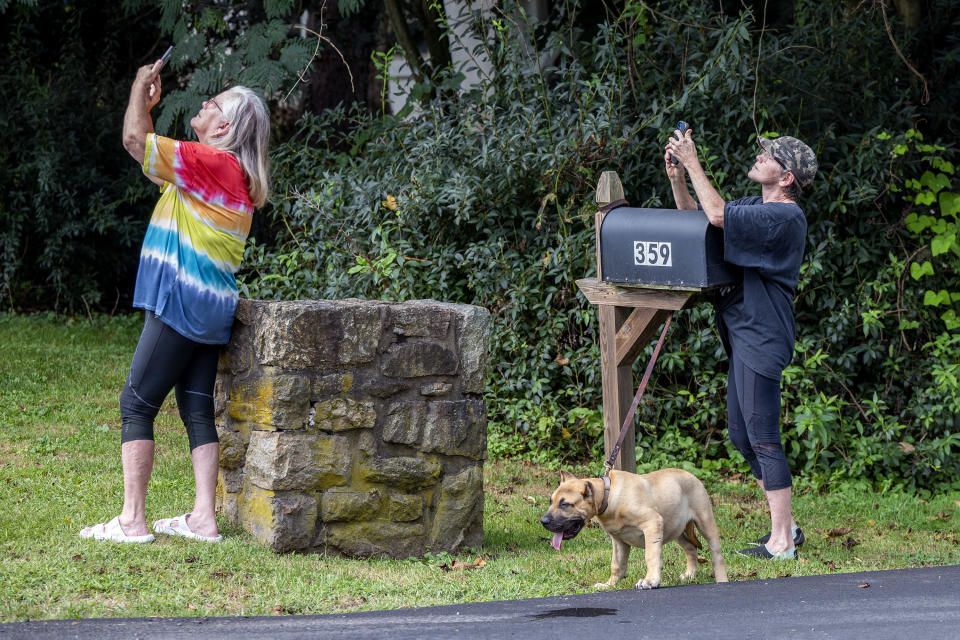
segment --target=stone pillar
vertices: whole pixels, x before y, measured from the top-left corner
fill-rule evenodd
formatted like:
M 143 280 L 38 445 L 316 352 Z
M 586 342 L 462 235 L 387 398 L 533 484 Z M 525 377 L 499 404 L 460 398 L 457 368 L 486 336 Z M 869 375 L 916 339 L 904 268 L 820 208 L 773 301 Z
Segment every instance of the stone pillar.
M 324 551 L 351 556 L 386 556 L 399 558 L 479 546 L 482 542 L 483 462 L 486 456 L 486 410 L 484 396 L 491 315 L 484 308 L 425 300 L 403 303 L 352 300 L 279 302 L 240 300 L 231 341 L 221 356 L 215 398 L 221 449 L 217 510 L 275 551 Z

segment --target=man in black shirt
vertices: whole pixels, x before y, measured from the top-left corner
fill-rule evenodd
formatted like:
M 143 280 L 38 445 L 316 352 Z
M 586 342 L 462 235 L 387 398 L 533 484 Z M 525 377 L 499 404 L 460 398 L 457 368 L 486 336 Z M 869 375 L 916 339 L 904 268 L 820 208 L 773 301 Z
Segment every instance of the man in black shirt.
M 768 559 L 793 559 L 804 538 L 791 513 L 792 479 L 782 445 L 780 431 L 780 383 L 782 372 L 791 360 L 795 341 L 794 300 L 803 255 L 807 225 L 804 213 L 797 203 L 802 188 L 811 185 L 817 169 L 815 153 L 797 138 L 759 139 L 761 150 L 747 176 L 761 186 L 761 195 L 725 202 L 711 183 L 700 164 L 691 129 L 683 133 L 677 131 L 665 147 L 666 170 L 678 209 L 703 209 L 710 223 L 724 229 L 724 260 L 740 267 L 742 277 L 735 285 L 721 291 L 716 302 L 716 326 L 730 361 L 727 400 L 729 438 L 748 462 L 767 498 L 771 519 L 771 532 L 755 541 L 755 545 L 739 552 L 743 555 Z M 684 175 L 688 173 L 697 199 L 690 194 Z M 680 164 L 671 164 L 671 156 Z

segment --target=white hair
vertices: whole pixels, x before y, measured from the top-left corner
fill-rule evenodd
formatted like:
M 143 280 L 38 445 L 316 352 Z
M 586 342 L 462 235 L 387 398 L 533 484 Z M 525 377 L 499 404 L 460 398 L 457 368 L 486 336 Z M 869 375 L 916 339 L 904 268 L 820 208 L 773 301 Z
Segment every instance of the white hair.
M 223 135 L 208 141 L 210 145 L 230 153 L 236 157 L 247 179 L 249 196 L 255 207 L 262 207 L 267 201 L 269 194 L 269 158 L 270 118 L 264 101 L 251 89 L 241 86 L 235 86 L 221 94 L 223 116 L 230 124 L 229 130 Z

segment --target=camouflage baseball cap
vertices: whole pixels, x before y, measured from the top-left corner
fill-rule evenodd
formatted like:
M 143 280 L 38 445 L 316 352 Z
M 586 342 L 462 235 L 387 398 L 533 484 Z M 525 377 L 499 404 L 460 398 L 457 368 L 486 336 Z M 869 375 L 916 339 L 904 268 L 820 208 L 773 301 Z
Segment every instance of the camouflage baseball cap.
M 775 160 L 793 174 L 801 187 L 807 187 L 812 183 L 818 167 L 818 162 L 812 149 L 797 138 L 787 136 L 783 136 L 772 140 L 761 137 L 757 140 L 763 149 L 769 151 Z

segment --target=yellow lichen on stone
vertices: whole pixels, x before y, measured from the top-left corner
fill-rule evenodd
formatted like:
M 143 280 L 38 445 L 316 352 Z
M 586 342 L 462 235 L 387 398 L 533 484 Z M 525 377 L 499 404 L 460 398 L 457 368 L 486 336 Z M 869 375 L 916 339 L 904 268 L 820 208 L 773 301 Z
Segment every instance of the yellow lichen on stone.
M 350 440 L 347 436 L 323 434 L 312 443 L 312 465 L 317 471 L 314 488 L 321 490 L 336 486 L 348 485 L 351 473 L 353 453 L 349 445 Z
M 274 491 L 259 488 L 247 481 L 244 486 L 244 490 L 238 500 L 238 510 L 242 526 L 257 538 L 260 542 L 268 544 L 272 542 L 273 535 L 276 525 L 272 505 L 272 501 L 275 495 Z
M 327 431 L 341 431 L 360 428 L 365 429 L 373 428 L 376 420 L 376 413 L 373 402 L 359 402 L 349 398 L 335 398 L 316 403 L 314 409 L 313 421 L 316 428 Z
M 418 495 L 393 494 L 388 496 L 386 503 L 387 516 L 391 521 L 400 522 L 409 522 L 419 519 L 423 513 L 423 499 Z
M 239 427 L 244 426 L 248 428 L 255 425 L 259 428 L 271 429 L 272 422 L 274 390 L 273 379 L 268 377 L 249 385 L 238 385 L 231 389 L 229 399 L 229 416 L 233 423 Z
M 355 557 L 402 557 L 422 555 L 425 550 L 424 545 L 425 533 L 423 523 L 400 523 L 381 520 L 337 522 L 325 525 L 321 543 L 332 547 L 340 553 Z
M 260 542 L 270 547 L 278 553 L 307 548 L 316 536 L 318 501 L 316 492 L 306 492 L 286 491 L 276 492 L 258 487 L 248 479 L 244 485 L 244 490 L 239 499 L 238 511 L 240 516 L 240 524 Z

